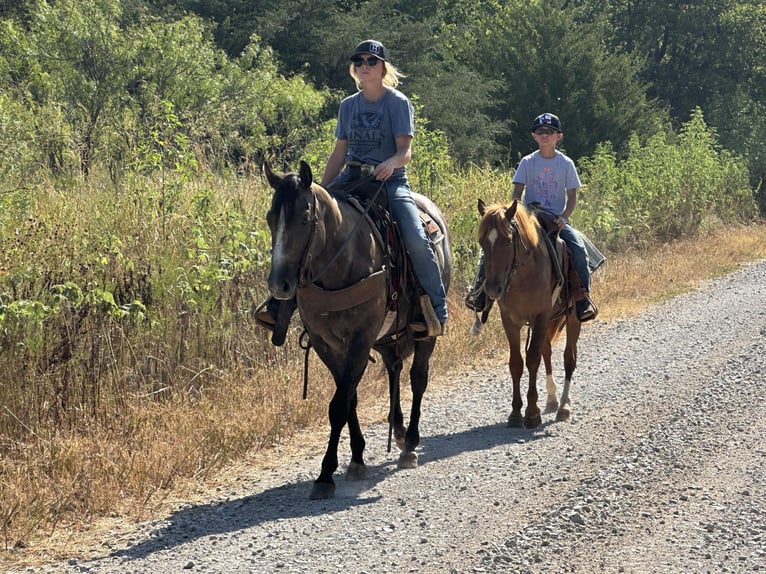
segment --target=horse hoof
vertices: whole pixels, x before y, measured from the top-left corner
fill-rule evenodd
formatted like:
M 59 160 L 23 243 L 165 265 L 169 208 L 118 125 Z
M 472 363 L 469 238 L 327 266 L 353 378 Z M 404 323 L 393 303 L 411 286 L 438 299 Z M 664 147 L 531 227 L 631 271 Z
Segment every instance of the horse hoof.
M 512 428 L 523 428 L 524 422 L 521 416 L 517 416 L 511 415 L 508 420 L 507 427 Z
M 405 452 L 400 455 L 398 465 L 398 469 L 410 469 L 417 468 L 418 464 L 418 455 L 414 452 Z
M 566 408 L 562 408 L 557 412 L 556 421 L 559 422 L 565 422 L 569 421 L 571 413 L 570 409 Z
M 356 463 L 352 461 L 349 465 L 347 470 L 346 477 L 347 481 L 360 481 L 368 479 L 368 470 L 365 464 Z
M 558 401 L 552 401 L 547 403 L 544 411 L 543 414 L 551 414 L 557 412 L 559 406 Z
M 334 497 L 335 491 L 335 487 L 334 483 L 315 482 L 312 489 L 310 496 L 310 500 L 316 500 L 329 499 Z
M 530 429 L 535 428 L 541 425 L 542 423 L 541 415 L 540 414 L 530 417 L 524 419 L 524 424 L 525 428 Z

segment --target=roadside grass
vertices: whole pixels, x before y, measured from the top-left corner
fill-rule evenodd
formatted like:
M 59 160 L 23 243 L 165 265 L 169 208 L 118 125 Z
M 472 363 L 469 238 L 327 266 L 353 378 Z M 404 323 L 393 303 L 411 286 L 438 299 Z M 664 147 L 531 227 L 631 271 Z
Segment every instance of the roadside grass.
M 211 500 L 222 486 L 241 478 L 243 467 L 253 474 L 299 454 L 322 452 L 326 435 L 326 409 L 333 390 L 329 375 L 314 354 L 310 359 L 308 399 L 302 401 L 303 353 L 297 343 L 297 326 L 283 348 L 262 347 L 264 369 L 214 373 L 207 367 L 188 375 L 187 392 L 163 404 L 137 404 L 123 428 L 101 428 L 96 420 L 89 429 L 30 436 L 25 444 L 17 444 L 13 464 L 2 460 L 2 566 L 20 568 L 73 557 L 109 553 L 109 549 L 97 545 L 104 531 L 129 531 L 138 521 L 163 515 L 182 501 Z M 711 231 L 703 237 L 675 242 L 654 250 L 613 255 L 593 277 L 593 295 L 600 308 L 599 321 L 606 322 L 638 313 L 647 306 L 694 289 L 706 280 L 732 271 L 741 264 L 766 257 L 766 225 Z M 427 417 L 428 396 L 444 392 L 460 392 L 450 381 L 451 376 L 483 366 L 503 364 L 507 361 L 507 344 L 496 312 L 478 339 L 467 335 L 474 316 L 461 305 L 466 286 L 455 284 L 450 297 L 450 326 L 432 358 L 431 385 L 423 407 Z M 363 424 L 386 420 L 387 382 L 382 364 L 372 365 L 359 388 Z M 261 346 L 268 335 L 255 329 L 251 337 Z

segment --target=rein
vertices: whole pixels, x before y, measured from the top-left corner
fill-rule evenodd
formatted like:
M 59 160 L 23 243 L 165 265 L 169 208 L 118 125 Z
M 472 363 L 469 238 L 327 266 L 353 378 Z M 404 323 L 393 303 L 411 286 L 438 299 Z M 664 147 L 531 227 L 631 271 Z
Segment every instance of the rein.
M 309 283 L 315 283 L 336 261 L 349 244 L 362 221 L 366 220 L 369 210 L 386 184 L 382 180 L 380 185 L 370 201 L 368 202 L 362 215 L 357 221 L 338 250 L 323 268 L 315 275 L 309 278 L 308 269 L 308 263 L 310 256 L 310 251 L 318 224 L 317 203 L 316 192 L 312 189 L 313 208 L 314 214 L 312 221 L 312 227 L 310 236 L 303 256 L 299 273 L 301 278 L 299 285 L 301 287 L 305 286 Z
M 508 226 L 510 230 L 514 248 L 514 254 L 508 274 L 507 273 L 505 292 L 509 290 L 511 283 L 513 277 L 521 266 L 518 260 L 519 245 L 524 248 L 525 252 L 529 252 L 525 242 L 521 239 L 516 220 L 509 222 Z

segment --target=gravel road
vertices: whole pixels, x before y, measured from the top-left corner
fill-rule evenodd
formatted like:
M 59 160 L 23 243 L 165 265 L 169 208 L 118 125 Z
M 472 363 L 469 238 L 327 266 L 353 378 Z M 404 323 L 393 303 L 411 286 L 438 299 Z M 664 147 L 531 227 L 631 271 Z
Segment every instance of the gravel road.
M 169 574 L 174 573 L 505 573 L 679 573 L 766 572 L 766 369 L 766 260 L 704 285 L 701 289 L 650 309 L 637 318 L 584 325 L 578 365 L 572 388 L 573 418 L 569 423 L 555 423 L 553 414 L 544 415 L 542 426 L 532 431 L 505 427 L 510 408 L 510 381 L 503 350 L 495 368 L 463 376 L 424 401 L 419 468 L 397 471 L 395 453 L 386 453 L 387 427 L 383 423 L 365 427 L 369 479 L 363 483 L 349 483 L 338 473 L 336 499 L 311 502 L 308 497 L 323 449 L 241 482 L 210 505 L 183 505 L 165 520 L 148 522 L 131 538 L 104 540 L 104 555 L 36 570 L 40 572 Z M 346 438 L 339 450 L 344 471 L 350 453 Z M 556 382 L 563 380 L 562 358 L 557 350 Z

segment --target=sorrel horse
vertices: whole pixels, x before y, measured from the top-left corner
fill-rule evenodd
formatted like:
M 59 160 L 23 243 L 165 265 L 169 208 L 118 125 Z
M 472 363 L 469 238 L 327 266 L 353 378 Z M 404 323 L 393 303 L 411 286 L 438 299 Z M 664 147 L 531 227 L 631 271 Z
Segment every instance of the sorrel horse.
M 547 393 L 546 412 L 557 412 L 556 421 L 567 421 L 571 413 L 569 394 L 571 379 L 576 367 L 577 347 L 581 324 L 565 294 L 559 297 L 555 289 L 556 278 L 548 246 L 537 218 L 515 200 L 511 205 L 487 205 L 479 198 L 478 210 L 482 218 L 479 225 L 478 238 L 483 251 L 486 279 L 485 290 L 488 297 L 497 301 L 510 350 L 509 367 L 513 385 L 512 409 L 507 426 L 534 428 L 542 423 L 541 412 L 537 404 L 538 395 L 536 384 L 537 373 L 542 358 L 545 364 Z M 560 404 L 556 396 L 557 388 L 553 377 L 551 360 L 552 346 L 565 325 L 566 343 L 564 353 L 565 379 Z M 528 339 L 526 347 L 526 365 L 529 377 L 526 410 L 522 419 L 521 409 L 523 405 L 520 388 L 524 365 L 521 349 L 521 330 L 524 325 L 529 325 Z
M 297 306 L 311 344 L 334 378 L 336 389 L 329 406 L 330 435 L 320 474 L 314 483 L 310 499 L 331 498 L 335 492 L 334 473 L 338 467 L 337 450 L 342 429 L 348 425 L 352 458 L 346 475 L 348 480 L 364 480 L 367 474 L 363 454 L 365 443 L 357 414 L 357 387 L 365 371 L 372 348 L 380 354 L 388 373 L 390 396 L 389 422 L 400 450 L 399 468 L 416 467 L 421 402 L 428 383 L 429 363 L 437 338 L 415 338 L 410 328 L 411 318 L 419 299 L 411 284 L 402 277 L 400 283 L 410 285 L 409 289 L 399 289 L 394 298 L 389 287 L 386 248 L 376 235 L 367 216 L 350 202 L 333 194 L 313 181 L 312 171 L 307 163 L 301 162 L 299 172 L 277 175 L 264 163 L 264 171 L 274 192 L 267 218 L 272 237 L 271 269 L 268 278 L 269 292 L 277 300 L 288 300 L 297 295 Z M 434 247 L 446 290 L 451 278 L 451 252 L 447 225 L 439 209 L 429 199 L 414 193 L 416 204 L 439 226 L 441 239 Z M 414 354 L 410 371 L 412 398 L 409 426 L 404 425 L 400 401 L 400 377 L 404 359 Z M 397 301 L 395 315 L 389 302 Z

